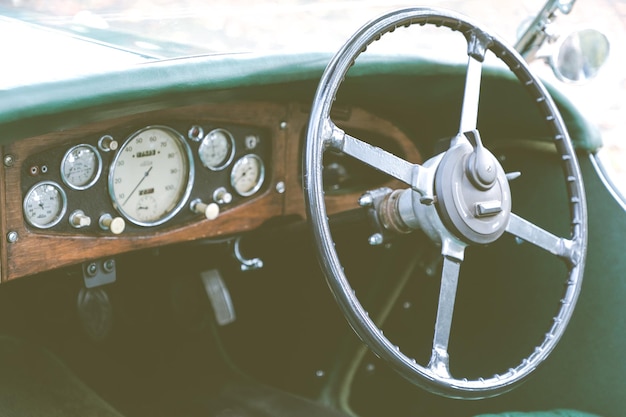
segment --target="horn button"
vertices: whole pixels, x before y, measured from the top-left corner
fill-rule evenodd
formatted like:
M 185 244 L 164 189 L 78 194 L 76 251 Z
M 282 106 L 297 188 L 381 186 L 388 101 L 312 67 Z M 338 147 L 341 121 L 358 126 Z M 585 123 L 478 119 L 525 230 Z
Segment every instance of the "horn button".
M 437 198 L 437 210 L 445 226 L 460 238 L 468 243 L 481 244 L 488 244 L 498 239 L 503 233 L 508 225 L 511 208 L 511 198 L 509 184 L 503 169 L 495 157 L 487 150 L 481 146 L 475 148 L 468 143 L 463 143 L 448 150 L 441 160 L 436 172 L 434 185 Z

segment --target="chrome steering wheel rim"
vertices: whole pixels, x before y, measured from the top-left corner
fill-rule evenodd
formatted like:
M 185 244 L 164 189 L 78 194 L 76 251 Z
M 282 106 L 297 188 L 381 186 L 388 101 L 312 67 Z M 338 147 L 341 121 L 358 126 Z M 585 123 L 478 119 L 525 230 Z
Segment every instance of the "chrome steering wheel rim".
M 320 264 L 330 288 L 349 324 L 368 347 L 408 381 L 433 393 L 452 398 L 474 399 L 492 397 L 510 390 L 526 379 L 550 354 L 562 336 L 571 317 L 581 289 L 587 244 L 587 211 L 582 177 L 573 146 L 559 111 L 542 83 L 533 75 L 523 59 L 516 51 L 466 17 L 447 10 L 428 8 L 409 8 L 388 13 L 368 23 L 353 35 L 331 60 L 322 76 L 313 102 L 307 134 L 304 159 L 304 182 L 306 206 Z M 477 93 L 470 84 L 471 77 L 487 51 L 495 54 L 530 92 L 550 128 L 565 174 L 570 210 L 570 236 L 566 238 L 557 237 L 512 213 L 503 216 L 501 221 L 506 222 L 502 230 L 525 240 L 564 260 L 569 268 L 560 307 L 543 341 L 521 362 L 504 373 L 476 379 L 456 378 L 449 373 L 447 346 L 451 316 L 449 296 L 453 305 L 459 271 L 465 247 L 482 242 L 470 242 L 440 215 L 442 209 L 431 203 L 437 192 L 434 183 L 444 155 L 433 158 L 422 165 L 412 164 L 351 137 L 335 126 L 330 117 L 331 107 L 349 69 L 367 46 L 397 28 L 414 24 L 443 26 L 463 33 L 468 41 L 468 75 L 457 145 L 468 146 L 462 133 L 475 130 L 478 108 Z M 371 319 L 357 298 L 346 277 L 334 246 L 325 206 L 322 175 L 322 153 L 329 148 L 341 151 L 409 185 L 405 193 L 406 207 L 415 207 L 406 222 L 415 229 L 420 228 L 441 245 L 444 262 L 440 303 L 430 364 L 424 366 L 405 354 L 387 338 Z

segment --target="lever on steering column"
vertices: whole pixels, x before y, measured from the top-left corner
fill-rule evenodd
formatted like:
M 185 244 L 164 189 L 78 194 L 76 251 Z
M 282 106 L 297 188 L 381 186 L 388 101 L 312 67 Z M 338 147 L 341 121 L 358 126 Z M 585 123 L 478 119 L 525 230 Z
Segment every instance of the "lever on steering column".
M 485 191 L 491 189 L 494 185 L 497 179 L 496 162 L 491 153 L 486 150 L 483 145 L 478 130 L 473 130 L 465 133 L 466 136 L 474 146 L 474 150 L 467 159 L 466 174 L 474 186 L 481 190 Z

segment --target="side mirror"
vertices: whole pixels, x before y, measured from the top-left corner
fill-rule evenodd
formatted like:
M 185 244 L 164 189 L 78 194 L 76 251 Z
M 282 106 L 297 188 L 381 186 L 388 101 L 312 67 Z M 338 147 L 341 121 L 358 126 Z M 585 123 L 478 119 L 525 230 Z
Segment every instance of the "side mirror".
M 603 33 L 593 29 L 586 29 L 573 32 L 563 39 L 556 51 L 553 55 L 548 58 L 548 62 L 557 78 L 564 82 L 575 83 L 582 83 L 595 77 L 608 58 L 610 46 L 608 39 Z

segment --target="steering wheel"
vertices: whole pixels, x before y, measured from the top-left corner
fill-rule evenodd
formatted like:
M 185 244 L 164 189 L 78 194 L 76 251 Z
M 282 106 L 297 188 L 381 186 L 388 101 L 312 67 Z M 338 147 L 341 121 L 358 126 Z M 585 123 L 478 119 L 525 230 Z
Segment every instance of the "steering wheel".
M 429 8 L 408 8 L 388 13 L 370 22 L 355 33 L 330 61 L 321 79 L 314 99 L 306 138 L 304 187 L 308 214 L 320 263 L 330 288 L 348 322 L 365 344 L 378 356 L 386 361 L 407 380 L 431 392 L 452 398 L 486 398 L 506 392 L 521 382 L 549 356 L 565 331 L 580 293 L 587 246 L 587 215 L 585 195 L 580 170 L 570 138 L 558 109 L 542 84 L 531 72 L 521 56 L 513 49 L 465 17 L 449 11 Z M 468 60 L 459 130 L 447 150 L 420 165 L 411 163 L 345 133 L 330 118 L 332 104 L 349 69 L 368 45 L 397 28 L 414 24 L 443 26 L 463 34 L 468 44 Z M 365 311 L 348 282 L 334 246 L 325 206 L 322 175 L 323 152 L 328 149 L 342 152 L 406 184 L 409 188 L 387 192 L 368 192 L 358 202 L 375 210 L 386 232 L 408 233 L 420 229 L 442 249 L 443 265 L 431 357 L 428 364 L 421 365 L 386 338 Z M 448 347 L 458 279 L 466 247 L 473 245 L 488 245 L 507 232 L 564 260 L 568 270 L 564 291 L 557 313 L 543 340 L 527 357 L 504 373 L 476 379 L 458 378 L 450 374 Z M 508 177 L 497 159 L 483 146 L 477 126 L 482 67 L 487 50 L 499 57 L 527 89 L 545 119 L 562 162 L 570 210 L 570 237 L 559 237 L 511 212 L 511 196 Z

